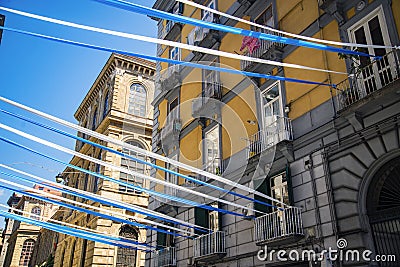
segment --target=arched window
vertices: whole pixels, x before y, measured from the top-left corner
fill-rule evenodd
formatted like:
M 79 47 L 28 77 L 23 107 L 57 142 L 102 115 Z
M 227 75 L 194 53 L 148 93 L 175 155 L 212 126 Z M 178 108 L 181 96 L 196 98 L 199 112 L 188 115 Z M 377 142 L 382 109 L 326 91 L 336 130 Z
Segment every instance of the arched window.
M 119 267 L 135 267 L 136 265 L 137 251 L 136 249 L 122 248 L 118 248 L 117 253 L 117 262 L 116 266 Z M 137 241 L 138 239 L 138 234 L 137 230 L 130 226 L 126 225 L 125 225 L 121 227 L 120 233 L 120 237 Z
M 95 130 L 97 125 L 97 115 L 98 111 L 97 107 L 96 107 L 93 114 L 92 126 L 92 130 Z
M 103 119 L 106 117 L 109 110 L 109 93 L 108 91 L 105 95 L 104 103 L 103 108 L 103 116 L 102 120 Z
M 41 212 L 41 208 L 37 206 L 36 205 L 33 209 L 32 207 L 30 218 L 38 220 L 40 220 Z
M 143 174 L 145 171 L 145 165 L 136 161 L 124 158 L 122 158 L 121 161 L 121 167 L 126 168 L 132 171 L 138 172 Z M 139 186 L 143 186 L 143 179 L 123 172 L 120 172 L 120 180 L 121 180 L 130 184 L 133 184 Z M 139 154 L 135 152 L 125 148 L 123 150 L 123 154 L 127 154 L 144 161 L 146 160 L 145 156 Z M 131 188 L 129 188 L 125 186 L 120 185 L 119 187 L 119 191 L 122 192 L 135 192 L 135 190 Z M 140 148 L 144 149 L 142 145 L 136 141 L 127 141 L 126 143 Z
M 27 239 L 23 244 L 21 255 L 19 263 L 20 266 L 28 266 L 29 262 L 33 252 L 35 241 L 36 240 L 31 239 Z
M 134 115 L 142 117 L 145 117 L 146 113 L 146 105 L 147 93 L 145 89 L 142 85 L 136 83 L 131 85 L 130 89 L 129 100 L 128 113 Z

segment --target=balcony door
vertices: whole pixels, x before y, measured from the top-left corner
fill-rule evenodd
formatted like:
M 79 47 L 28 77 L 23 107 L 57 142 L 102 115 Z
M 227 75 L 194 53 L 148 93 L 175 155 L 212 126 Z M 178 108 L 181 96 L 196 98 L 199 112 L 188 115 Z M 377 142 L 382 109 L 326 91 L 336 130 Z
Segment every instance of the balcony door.
M 181 59 L 181 49 L 178 47 L 171 47 L 169 53 L 169 57 L 170 59 L 180 61 Z M 179 65 L 173 64 L 171 64 L 169 68 L 169 72 L 170 76 L 173 72 L 179 71 Z
M 211 173 L 215 174 L 219 174 L 220 158 L 220 152 L 219 131 L 219 125 L 216 125 L 205 133 L 205 139 L 204 143 L 205 151 L 205 170 Z
M 387 55 L 390 51 L 389 49 L 368 47 L 359 49 L 362 52 L 377 56 L 381 56 L 384 58 L 372 64 L 371 58 L 367 57 L 362 57 L 357 61 L 358 67 L 361 70 L 358 74 L 356 71 L 357 86 L 358 84 L 360 97 L 363 97 L 379 89 L 393 81 L 394 73 L 394 59 L 393 55 Z M 360 44 L 374 45 L 391 46 L 386 23 L 383 12 L 382 7 L 380 7 L 367 16 L 348 30 L 350 41 Z
M 166 181 L 173 184 L 178 184 L 178 176 L 171 173 L 166 172 Z M 172 196 L 176 196 L 177 194 L 177 189 L 175 188 L 169 187 L 165 187 L 165 194 L 171 195 Z M 167 163 L 168 165 L 168 169 L 174 172 L 178 172 L 178 168 L 174 165 Z M 175 156 L 169 157 L 173 160 L 178 161 L 178 155 L 173 155 Z
M 278 140 L 282 140 L 285 134 L 283 130 L 285 128 L 281 125 L 282 123 L 283 113 L 280 83 L 279 81 L 268 88 L 263 92 L 261 97 L 262 105 L 262 118 L 263 122 L 262 127 L 263 134 L 262 135 L 263 142 L 267 147 L 276 144 Z

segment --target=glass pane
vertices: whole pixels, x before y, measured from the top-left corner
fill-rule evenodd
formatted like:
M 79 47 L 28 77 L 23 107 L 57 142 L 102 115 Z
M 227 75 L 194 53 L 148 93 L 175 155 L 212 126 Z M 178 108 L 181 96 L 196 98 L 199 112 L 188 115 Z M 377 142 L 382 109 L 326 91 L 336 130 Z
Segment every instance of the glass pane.
M 372 41 L 372 44 L 377 45 L 384 45 L 384 41 L 382 32 L 378 16 L 377 16 L 368 22 L 368 23 Z M 378 56 L 382 56 L 386 54 L 386 53 L 385 49 L 374 49 L 375 55 Z

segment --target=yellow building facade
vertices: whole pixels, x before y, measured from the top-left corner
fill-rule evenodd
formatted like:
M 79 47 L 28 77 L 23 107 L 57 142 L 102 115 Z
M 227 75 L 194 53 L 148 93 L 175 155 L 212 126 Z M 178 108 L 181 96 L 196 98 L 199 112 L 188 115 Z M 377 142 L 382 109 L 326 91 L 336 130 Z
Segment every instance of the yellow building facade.
M 265 244 L 272 248 L 297 249 L 315 248 L 319 251 L 336 247 L 336 241 L 342 237 L 348 240 L 349 248 L 371 251 L 375 254 L 399 254 L 390 247 L 400 241 L 397 236 L 385 242 L 376 228 L 381 227 L 385 233 L 390 233 L 390 224 L 400 219 L 386 217 L 382 222 L 375 218 L 395 208 L 398 197 L 389 197 L 390 206 L 380 208 L 379 203 L 386 201 L 384 192 L 394 181 L 394 171 L 384 176 L 377 170 L 386 168 L 389 161 L 399 158 L 398 110 L 399 70 L 398 50 L 389 48 L 399 45 L 400 2 L 396 1 L 363 0 L 353 1 L 324 1 L 310 0 L 288 1 L 242 1 L 200 0 L 195 2 L 223 12 L 283 31 L 331 41 L 385 46 L 386 48 L 368 47 L 360 51 L 383 58 L 375 62 L 373 58 L 343 57 L 336 53 L 261 40 L 253 48 L 246 45 L 243 36 L 230 34 L 160 19 L 158 23 L 158 38 L 244 55 L 344 73 L 339 74 L 276 66 L 224 58 L 162 45 L 158 45 L 157 54 L 162 57 L 316 82 L 322 85 L 314 85 L 249 77 L 159 63 L 156 67 L 158 76 L 154 104 L 153 151 L 160 154 L 240 183 L 279 200 L 287 205 L 283 211 L 225 195 L 188 183 L 182 178 L 159 171 L 152 173 L 158 178 L 253 208 L 267 215 L 255 213 L 256 219 L 252 220 L 169 203 L 160 199 L 151 199 L 148 207 L 211 229 L 211 234 L 197 237 L 194 241 L 148 232 L 148 242 L 159 248 L 159 252 L 147 254 L 147 266 L 266 266 L 279 266 L 276 257 L 267 263 L 256 255 Z M 157 0 L 153 7 L 157 9 L 202 20 L 282 36 L 272 31 L 250 26 L 197 8 L 172 1 Z M 193 196 L 182 195 L 166 187 L 153 184 L 152 188 L 167 193 L 196 200 Z M 157 161 L 155 163 L 205 181 L 203 177 Z M 304 258 L 290 264 L 294 266 L 309 266 L 311 259 Z M 383 133 L 378 130 L 386 119 L 392 128 Z M 368 266 L 365 261 L 340 263 L 347 265 Z M 332 266 L 337 262 L 328 260 L 316 266 Z M 230 211 L 243 212 L 236 208 L 225 205 L 219 206 Z M 376 197 L 370 201 L 375 189 Z M 321 84 L 334 84 L 338 87 Z

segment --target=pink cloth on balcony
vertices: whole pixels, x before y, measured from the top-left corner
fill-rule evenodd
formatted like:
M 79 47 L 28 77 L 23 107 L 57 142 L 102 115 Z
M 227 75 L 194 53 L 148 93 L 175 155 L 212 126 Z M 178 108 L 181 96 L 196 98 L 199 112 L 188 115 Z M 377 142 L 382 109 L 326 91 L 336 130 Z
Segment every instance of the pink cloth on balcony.
M 241 51 L 247 47 L 249 51 L 250 55 L 253 54 L 254 51 L 260 47 L 260 42 L 258 38 L 251 37 L 249 36 L 245 36 L 242 41 L 242 44 L 240 50 Z

